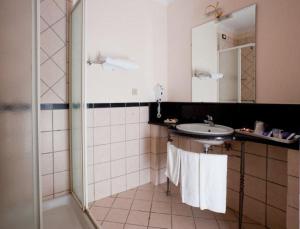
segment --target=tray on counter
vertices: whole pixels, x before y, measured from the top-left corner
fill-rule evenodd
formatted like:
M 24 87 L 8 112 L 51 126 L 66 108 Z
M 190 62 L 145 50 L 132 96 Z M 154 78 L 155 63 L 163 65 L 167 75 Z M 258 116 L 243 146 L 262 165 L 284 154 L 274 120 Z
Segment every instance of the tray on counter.
M 278 142 L 287 144 L 291 144 L 296 142 L 299 141 L 300 136 L 298 135 L 297 135 L 292 139 L 291 140 L 283 139 L 272 137 L 265 136 L 260 134 L 256 134 L 256 133 L 243 130 L 239 129 L 235 129 L 235 131 L 236 133 L 245 135 L 254 137 L 264 139 Z

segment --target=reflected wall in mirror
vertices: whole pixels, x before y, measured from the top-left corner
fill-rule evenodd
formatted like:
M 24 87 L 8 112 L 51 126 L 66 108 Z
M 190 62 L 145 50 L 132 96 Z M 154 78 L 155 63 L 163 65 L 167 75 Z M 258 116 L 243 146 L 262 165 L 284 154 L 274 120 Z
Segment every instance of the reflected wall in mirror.
M 192 102 L 243 102 L 254 103 L 256 98 L 256 82 L 255 78 L 256 70 L 256 18 L 256 5 L 252 5 L 232 13 L 220 19 L 215 20 L 196 27 L 192 29 Z

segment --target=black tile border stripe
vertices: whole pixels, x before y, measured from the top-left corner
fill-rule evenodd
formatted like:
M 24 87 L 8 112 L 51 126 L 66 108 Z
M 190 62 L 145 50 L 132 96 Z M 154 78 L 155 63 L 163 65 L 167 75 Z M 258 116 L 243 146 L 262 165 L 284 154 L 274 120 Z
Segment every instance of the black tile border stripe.
M 108 108 L 113 107 L 111 108 L 130 107 L 134 107 L 149 106 L 151 102 L 130 102 L 126 103 L 88 103 L 87 106 L 88 109 L 97 108 Z M 51 110 L 68 109 L 70 108 L 70 104 L 66 103 L 44 103 L 40 105 L 40 109 L 43 110 Z M 72 105 L 76 107 L 79 105 L 77 104 Z
M 134 107 L 149 106 L 151 102 L 129 102 L 127 103 L 89 103 L 87 104 L 87 108 L 91 109 L 92 108 L 109 108 L 109 107 L 113 108 L 130 107 Z
M 41 104 L 40 107 L 41 110 L 56 110 L 69 109 L 69 104 L 65 103 L 49 103 L 45 104 Z

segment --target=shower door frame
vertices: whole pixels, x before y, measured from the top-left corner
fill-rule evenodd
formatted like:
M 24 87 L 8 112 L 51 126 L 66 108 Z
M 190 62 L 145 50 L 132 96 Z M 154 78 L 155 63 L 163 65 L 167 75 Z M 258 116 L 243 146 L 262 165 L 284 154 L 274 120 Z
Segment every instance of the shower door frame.
M 252 47 L 256 47 L 256 43 L 246 43 L 248 44 L 236 46 L 229 48 L 218 50 L 218 72 L 220 72 L 220 54 L 225 52 L 229 52 L 235 50 L 237 50 L 238 65 L 237 74 L 238 74 L 237 77 L 238 81 L 237 86 L 237 91 L 238 92 L 237 99 L 238 97 L 237 101 L 226 101 L 229 102 L 236 102 L 241 103 L 242 101 L 242 96 L 241 89 L 242 79 L 241 58 L 241 52 L 242 48 Z M 220 83 L 218 80 L 218 93 L 220 90 Z M 219 99 L 218 99 L 220 102 L 220 95 L 218 95 Z
M 81 52 L 81 68 L 82 66 L 81 73 L 81 129 L 82 137 L 81 135 L 82 142 L 81 146 L 82 158 L 82 186 L 83 200 L 79 199 L 76 194 L 73 190 L 73 175 L 72 170 L 73 172 L 72 166 L 73 168 L 72 159 L 72 108 L 73 104 L 72 97 L 72 58 L 70 58 L 69 67 L 68 66 L 69 72 L 69 93 L 70 103 L 69 122 L 70 128 L 71 126 L 69 137 L 70 141 L 69 143 L 71 152 L 70 155 L 70 168 L 71 174 L 70 172 L 71 194 L 84 212 L 88 209 L 88 199 L 87 195 L 88 191 L 87 172 L 87 149 L 86 144 L 87 140 L 86 133 L 86 108 L 87 108 L 85 87 L 86 83 L 85 74 L 85 58 L 86 54 L 85 45 L 85 18 L 86 0 L 78 0 L 72 8 L 71 15 L 69 16 L 70 20 L 70 24 L 68 34 L 71 42 L 72 36 L 72 19 L 73 11 L 82 3 L 82 23 Z M 72 55 L 72 45 L 69 46 L 69 57 L 73 56 Z

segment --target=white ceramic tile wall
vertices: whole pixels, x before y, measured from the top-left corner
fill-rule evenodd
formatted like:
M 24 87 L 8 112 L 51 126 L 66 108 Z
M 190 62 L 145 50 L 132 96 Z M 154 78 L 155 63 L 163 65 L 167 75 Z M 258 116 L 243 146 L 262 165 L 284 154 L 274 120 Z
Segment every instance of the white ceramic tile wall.
M 41 110 L 41 144 L 40 148 L 41 156 L 41 170 L 43 178 L 42 179 L 42 193 L 43 199 L 50 199 L 62 195 L 66 193 L 70 190 L 69 179 L 69 146 L 68 137 L 69 133 L 68 122 L 68 110 Z
M 88 109 L 88 142 L 89 180 L 89 202 L 97 200 L 107 196 L 127 190 L 138 186 L 150 182 L 150 125 L 148 125 L 148 106 L 142 106 L 140 107 L 102 108 Z
M 67 19 L 68 9 L 67 5 L 69 1 L 65 0 L 42 0 L 40 6 L 40 26 L 41 48 L 40 46 L 41 57 L 40 61 L 41 67 L 41 90 L 40 94 L 42 103 L 64 103 L 68 102 L 68 92 L 67 63 Z

